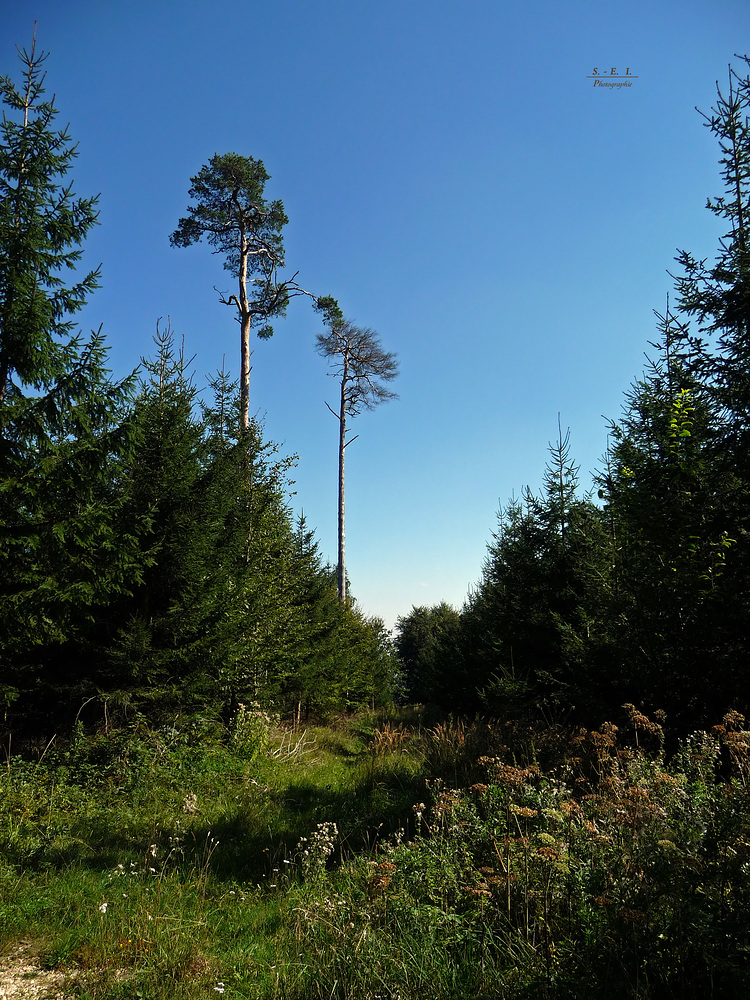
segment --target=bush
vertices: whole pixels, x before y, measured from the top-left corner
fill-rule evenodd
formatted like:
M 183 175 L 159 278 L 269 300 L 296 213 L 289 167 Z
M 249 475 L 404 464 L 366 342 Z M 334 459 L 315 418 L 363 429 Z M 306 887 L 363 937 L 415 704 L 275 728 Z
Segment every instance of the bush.
M 229 729 L 230 744 L 235 753 L 242 756 L 248 760 L 252 760 L 268 747 L 272 730 L 279 725 L 279 719 L 256 704 L 247 707 L 240 702 Z

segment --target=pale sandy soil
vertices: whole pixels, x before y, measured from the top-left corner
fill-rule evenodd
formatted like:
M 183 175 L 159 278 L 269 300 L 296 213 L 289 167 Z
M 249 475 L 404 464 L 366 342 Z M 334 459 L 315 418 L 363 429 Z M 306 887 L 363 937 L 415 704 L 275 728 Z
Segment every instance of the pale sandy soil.
M 55 970 L 45 970 L 39 967 L 31 942 L 23 941 L 10 947 L 0 958 L 0 1000 L 70 1000 L 70 994 L 65 992 L 64 985 L 70 978 L 68 974 Z

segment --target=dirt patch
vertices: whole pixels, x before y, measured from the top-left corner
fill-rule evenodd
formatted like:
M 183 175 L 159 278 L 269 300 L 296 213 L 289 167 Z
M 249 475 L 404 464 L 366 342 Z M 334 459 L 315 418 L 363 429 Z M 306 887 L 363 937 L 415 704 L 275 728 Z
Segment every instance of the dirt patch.
M 45 970 L 39 966 L 32 942 L 22 941 L 10 947 L 0 958 L 0 1000 L 72 1000 L 71 994 L 66 991 L 65 987 L 70 981 L 70 974 L 57 970 Z

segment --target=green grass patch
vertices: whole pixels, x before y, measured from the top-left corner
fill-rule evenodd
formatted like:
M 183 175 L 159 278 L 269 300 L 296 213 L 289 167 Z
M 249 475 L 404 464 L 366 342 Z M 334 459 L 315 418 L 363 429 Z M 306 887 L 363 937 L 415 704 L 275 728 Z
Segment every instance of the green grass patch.
M 246 717 L 242 731 L 207 721 L 153 730 L 141 724 L 123 732 L 85 734 L 79 727 L 68 742 L 9 757 L 0 773 L 0 955 L 32 940 L 37 964 L 68 977 L 67 994 L 81 999 L 236 997 L 305 1000 L 328 998 L 561 998 L 740 997 L 750 992 L 750 735 L 735 716 L 711 733 L 696 734 L 667 762 L 662 728 L 633 710 L 627 738 L 612 725 L 595 732 L 512 732 L 512 727 L 474 723 L 362 718 L 295 733 L 267 718 L 264 734 Z

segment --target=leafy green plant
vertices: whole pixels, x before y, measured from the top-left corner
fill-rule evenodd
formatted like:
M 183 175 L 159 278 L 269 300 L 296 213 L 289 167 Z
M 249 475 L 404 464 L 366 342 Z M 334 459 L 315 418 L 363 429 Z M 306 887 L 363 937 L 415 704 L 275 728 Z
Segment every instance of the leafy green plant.
M 231 746 L 235 752 L 250 760 L 266 750 L 269 744 L 272 727 L 278 727 L 279 721 L 278 717 L 262 709 L 257 703 L 248 707 L 240 703 L 232 721 L 229 732 Z

